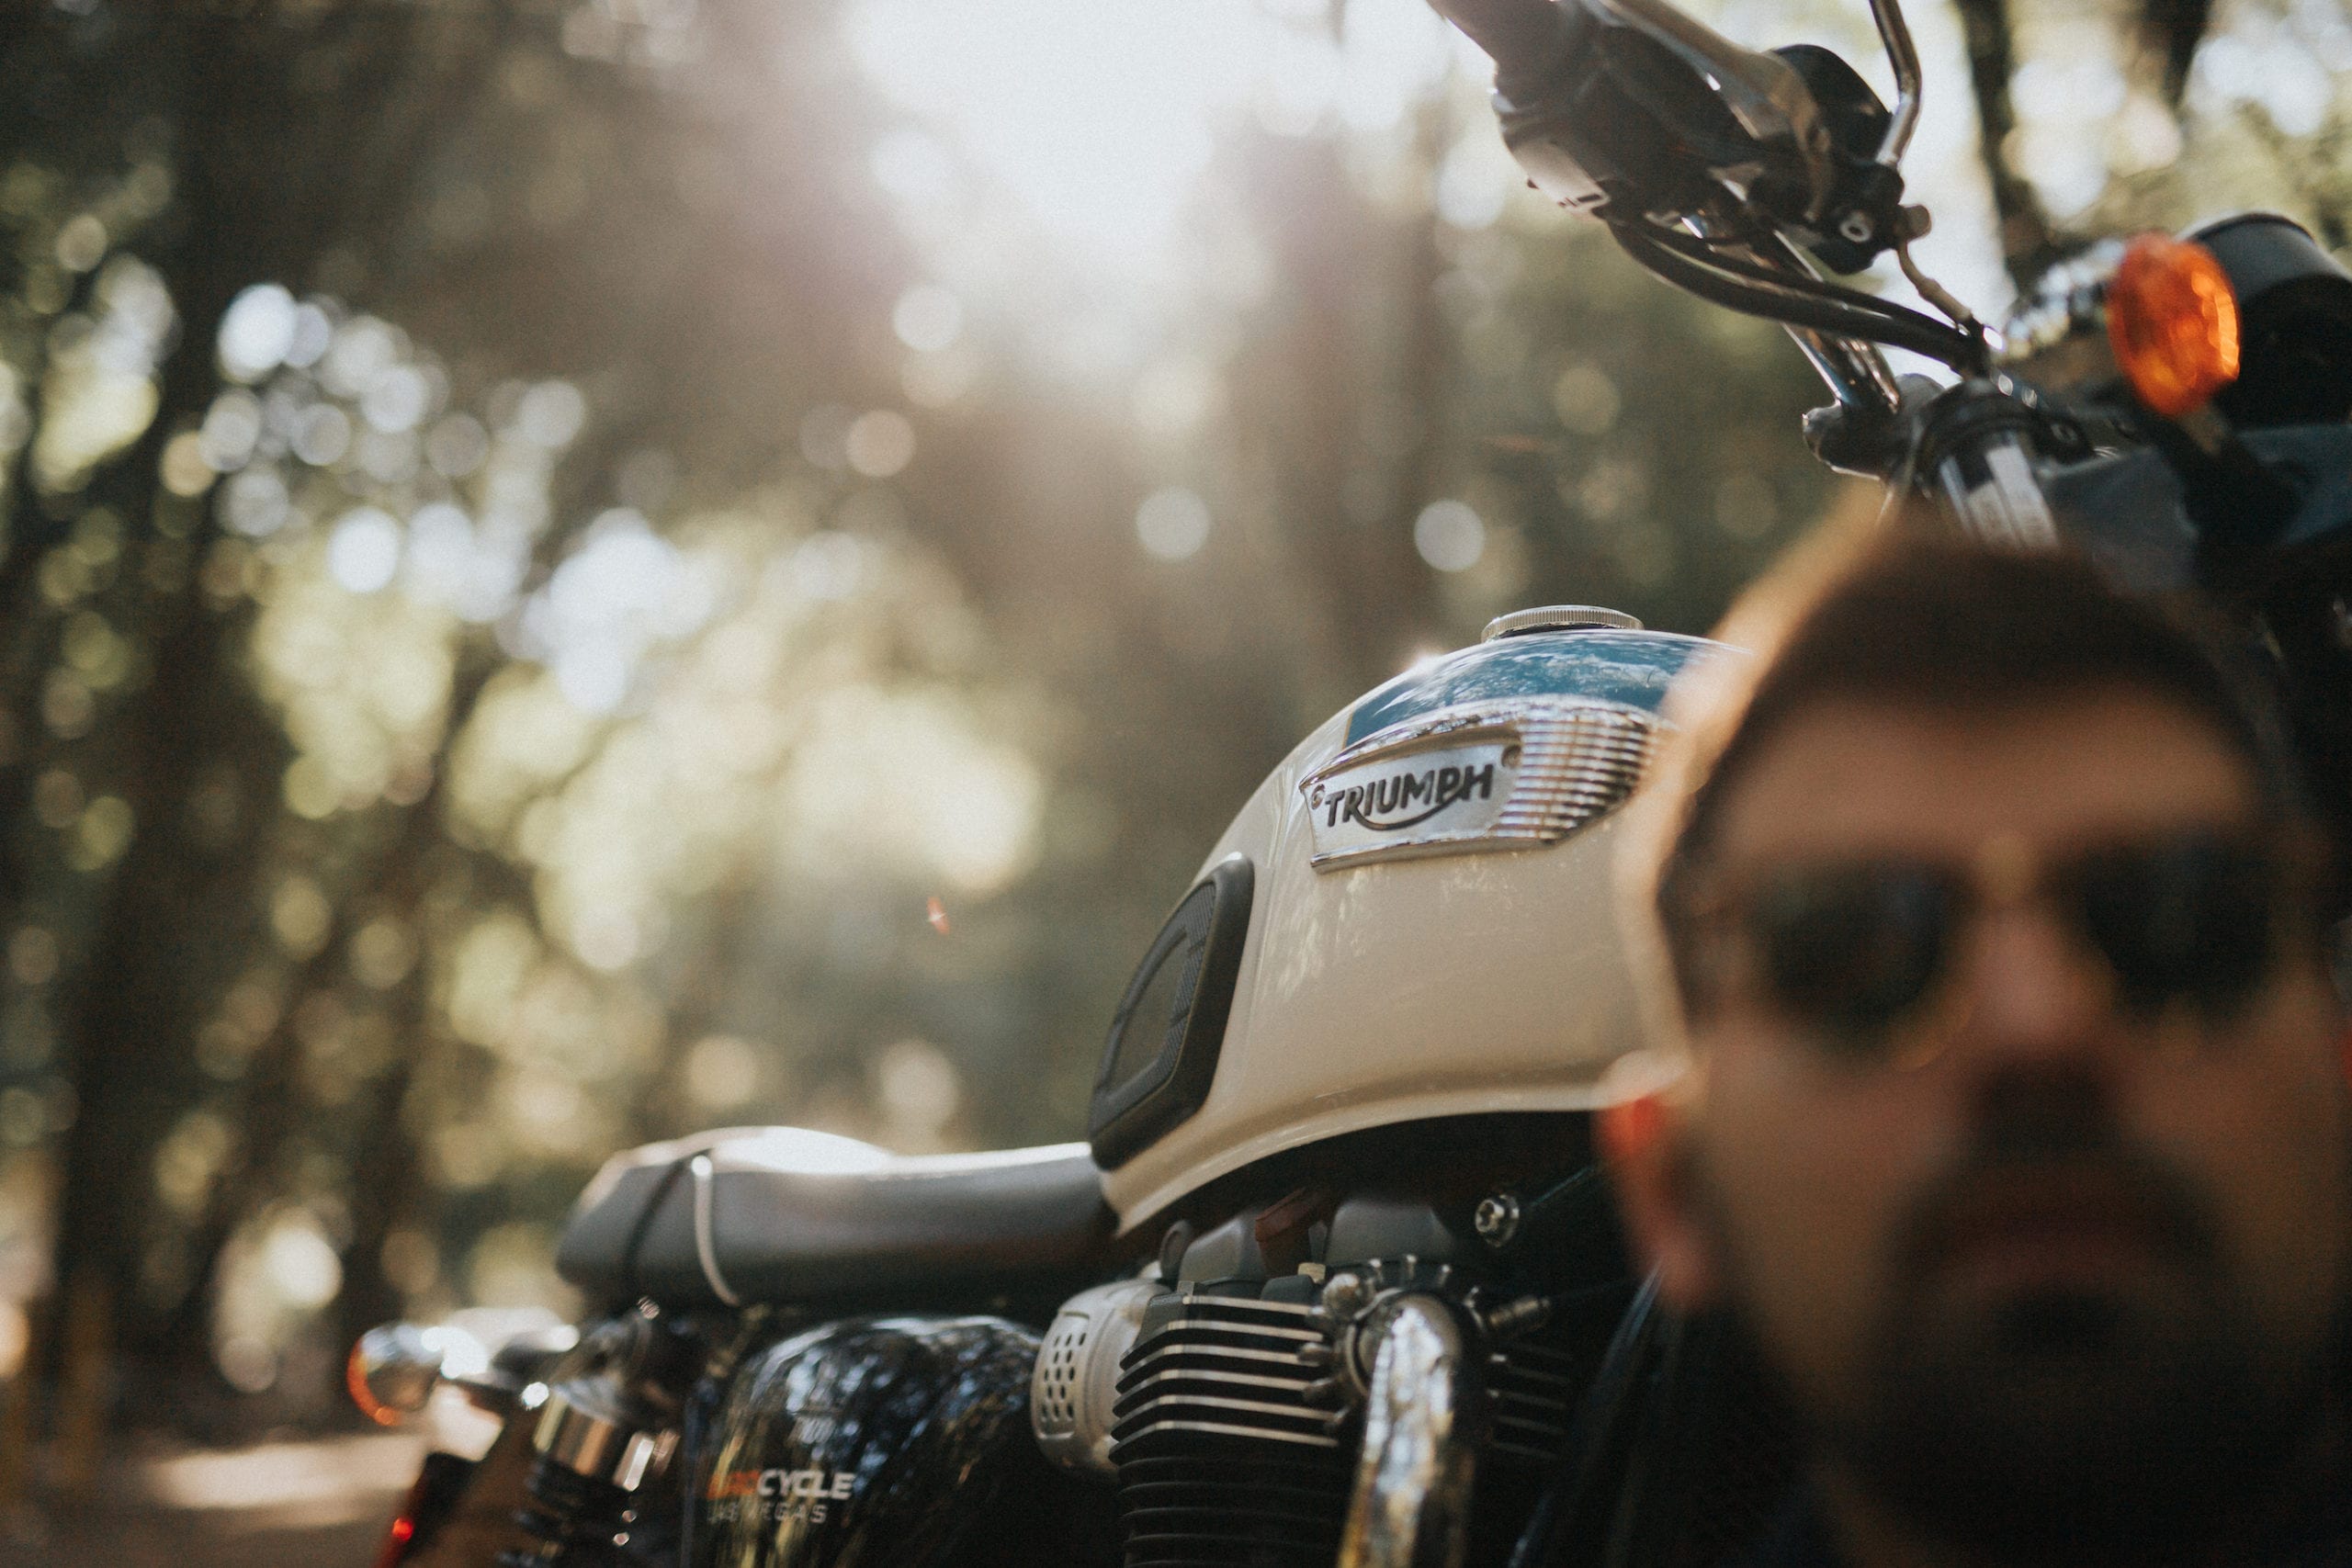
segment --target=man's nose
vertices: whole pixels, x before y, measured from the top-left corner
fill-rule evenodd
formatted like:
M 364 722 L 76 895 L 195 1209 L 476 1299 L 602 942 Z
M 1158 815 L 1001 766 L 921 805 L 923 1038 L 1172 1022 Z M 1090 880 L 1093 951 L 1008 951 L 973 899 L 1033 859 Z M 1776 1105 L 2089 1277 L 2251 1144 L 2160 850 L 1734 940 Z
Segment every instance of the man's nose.
M 2076 1057 L 2103 1054 L 2116 1026 L 2114 978 L 2106 964 L 2039 907 L 2021 906 L 1991 911 L 1979 922 L 1962 978 L 1964 1010 L 1957 1025 L 1963 1049 L 1982 1059 L 2020 1065 L 2036 1058 Z

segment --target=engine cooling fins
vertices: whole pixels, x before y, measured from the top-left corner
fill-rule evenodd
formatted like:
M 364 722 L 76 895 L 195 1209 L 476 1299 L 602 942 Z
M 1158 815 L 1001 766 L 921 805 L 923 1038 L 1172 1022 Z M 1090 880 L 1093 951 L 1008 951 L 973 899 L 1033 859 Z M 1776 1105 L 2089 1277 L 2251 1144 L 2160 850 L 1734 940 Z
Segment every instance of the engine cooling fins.
M 1210 1564 L 1329 1563 L 1337 1552 L 1353 1467 L 1338 1450 L 1308 1450 L 1244 1439 L 1244 1448 L 1178 1434 L 1163 1437 L 1151 1446 L 1168 1450 L 1152 1457 L 1128 1453 L 1121 1459 L 1120 1496 L 1126 1534 L 1125 1568 L 1197 1568 Z
M 1489 1451 L 1498 1459 L 1545 1467 L 1557 1461 L 1566 1442 L 1583 1386 L 1586 1359 L 1562 1348 L 1524 1341 L 1489 1350 L 1487 1360 L 1487 1387 L 1490 1406 Z
M 1432 1290 L 1475 1318 L 1478 1292 L 1464 1290 L 1450 1269 L 1405 1260 L 1362 1266 L 1308 1301 L 1263 1300 L 1239 1280 L 1157 1294 L 1143 1310 L 1135 1339 L 1120 1359 L 1110 1434 L 1130 1568 L 1317 1568 L 1332 1562 L 1345 1518 L 1363 1427 L 1346 1359 L 1355 1314 L 1387 1290 Z M 1489 1340 L 1480 1355 L 1479 1522 L 1480 1561 L 1498 1561 L 1545 1477 L 1562 1461 L 1581 1393 L 1595 1367 L 1594 1325 L 1577 1309 L 1532 1332 Z M 1065 1404 L 1080 1396 L 1063 1387 L 1084 1356 L 1074 1341 L 1069 1367 L 1049 1380 Z
M 1326 1317 L 1317 1308 L 1302 1304 L 1199 1294 L 1169 1297 L 1148 1312 L 1142 1334 L 1123 1365 L 1114 1413 L 1114 1456 L 1152 1439 L 1182 1433 L 1220 1435 L 1336 1451 L 1346 1410 L 1333 1371 L 1335 1359 Z

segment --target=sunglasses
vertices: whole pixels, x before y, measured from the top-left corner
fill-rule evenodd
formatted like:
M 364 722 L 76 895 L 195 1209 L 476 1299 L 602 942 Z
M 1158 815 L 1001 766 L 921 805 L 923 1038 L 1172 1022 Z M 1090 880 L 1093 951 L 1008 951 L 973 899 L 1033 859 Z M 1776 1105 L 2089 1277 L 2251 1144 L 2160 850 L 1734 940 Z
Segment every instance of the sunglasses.
M 2294 891 L 2285 854 L 2252 834 L 2198 830 L 2095 845 L 2059 858 L 2040 858 L 2019 840 L 1996 838 L 1965 865 L 1889 858 L 1793 865 L 1767 872 L 1692 911 L 1730 964 L 1725 978 L 1751 988 L 1834 1051 L 1863 1058 L 1894 1055 L 1939 1016 L 1963 940 L 1990 910 L 2038 905 L 2109 973 L 2115 1007 L 2138 1020 L 2156 1019 L 2185 1008 L 2211 1021 L 2233 1014 L 2268 976 L 2280 945 L 2281 916 Z

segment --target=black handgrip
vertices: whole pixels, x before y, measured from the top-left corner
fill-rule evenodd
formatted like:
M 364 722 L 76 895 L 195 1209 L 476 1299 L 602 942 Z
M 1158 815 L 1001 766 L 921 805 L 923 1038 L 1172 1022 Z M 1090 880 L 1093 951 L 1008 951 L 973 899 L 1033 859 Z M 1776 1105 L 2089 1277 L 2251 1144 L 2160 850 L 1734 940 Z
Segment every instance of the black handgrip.
M 1430 0 L 1430 6 L 1466 35 L 1496 62 L 1498 86 L 1509 96 L 1519 96 L 1529 87 L 1548 80 L 1576 48 L 1583 32 L 1581 13 L 1574 9 L 1574 0 L 1564 6 L 1549 0 Z

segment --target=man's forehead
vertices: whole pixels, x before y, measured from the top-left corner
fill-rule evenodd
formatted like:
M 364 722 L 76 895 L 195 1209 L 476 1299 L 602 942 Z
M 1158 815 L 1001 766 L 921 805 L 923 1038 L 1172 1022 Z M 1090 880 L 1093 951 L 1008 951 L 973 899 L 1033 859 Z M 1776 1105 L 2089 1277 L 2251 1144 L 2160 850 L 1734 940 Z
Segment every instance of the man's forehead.
M 1996 833 L 2053 847 L 2167 827 L 2249 818 L 2259 803 L 2245 761 L 2210 721 L 2174 701 L 2127 688 L 2095 688 L 1998 706 L 1923 706 L 1871 698 L 1827 697 L 1789 715 L 1747 760 L 1724 803 L 1716 859 L 1727 870 L 1810 857 L 1880 852 L 1965 857 Z

